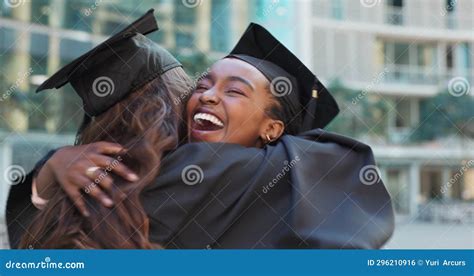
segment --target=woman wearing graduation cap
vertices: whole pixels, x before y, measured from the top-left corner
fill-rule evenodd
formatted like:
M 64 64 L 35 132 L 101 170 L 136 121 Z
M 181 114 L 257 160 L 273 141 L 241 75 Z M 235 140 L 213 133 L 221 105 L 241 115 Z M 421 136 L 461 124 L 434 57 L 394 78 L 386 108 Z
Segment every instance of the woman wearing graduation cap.
M 60 189 L 56 189 L 41 212 L 16 209 L 26 215 L 35 219 L 24 219 L 17 217 L 13 223 L 22 227 L 24 234 L 19 246 L 23 248 L 155 248 L 160 246 L 149 241 L 148 219 L 139 199 L 140 192 L 153 181 L 159 171 L 162 157 L 166 152 L 175 149 L 178 143 L 178 129 L 181 119 L 182 107 L 174 103 L 175 98 L 191 87 L 192 83 L 180 64 L 170 53 L 143 35 L 158 29 L 151 11 L 124 30 L 66 66 L 41 85 L 38 90 L 54 87 L 58 88 L 69 82 L 82 99 L 85 112 L 95 118 L 83 124 L 76 144 L 87 144 L 99 141 L 120 143 L 127 147 L 127 152 L 114 157 L 109 166 L 128 166 L 134 169 L 140 177 L 139 181 L 132 183 L 117 178 L 109 194 L 117 203 L 113 209 L 109 209 L 88 197 L 87 208 L 91 214 L 86 218 L 80 215 L 64 191 Z M 96 183 L 91 183 L 85 191 L 94 191 Z M 38 177 L 38 179 L 48 178 L 44 174 L 47 166 Z M 15 205 L 20 198 L 10 198 Z M 52 178 L 51 188 L 58 187 Z M 22 196 L 13 190 L 11 196 Z M 38 204 L 38 198 L 33 197 L 33 203 Z
M 369 147 L 354 140 L 317 129 L 325 126 L 338 112 L 337 105 L 319 81 L 302 63 L 261 26 L 252 23 L 231 54 L 214 65 L 206 76 L 201 79 L 187 104 L 187 118 L 189 139 L 193 142 L 218 142 L 214 143 L 189 143 L 179 147 L 163 159 L 160 175 L 154 183 L 146 187 L 141 199 L 150 220 L 150 239 L 166 247 L 188 248 L 378 248 L 389 238 L 393 230 L 393 213 L 389 197 L 381 180 L 366 186 L 360 178 L 360 171 L 375 164 Z M 89 168 L 103 167 L 101 163 L 83 159 L 76 161 L 65 174 L 57 165 L 71 160 L 71 153 L 79 154 L 85 148 L 70 148 L 48 161 L 55 172 L 56 179 L 61 182 L 75 174 L 90 178 L 82 183 L 76 182 L 81 186 L 97 177 Z M 119 167 L 115 172 L 134 180 L 127 168 Z M 199 179 L 186 179 L 190 168 L 194 168 Z M 280 90 L 278 82 L 283 80 L 290 89 Z M 86 156 L 99 155 L 100 151 L 86 151 Z M 114 152 L 122 148 L 110 146 L 107 151 Z M 87 163 L 86 171 L 74 170 Z M 104 193 L 97 197 L 104 199 Z

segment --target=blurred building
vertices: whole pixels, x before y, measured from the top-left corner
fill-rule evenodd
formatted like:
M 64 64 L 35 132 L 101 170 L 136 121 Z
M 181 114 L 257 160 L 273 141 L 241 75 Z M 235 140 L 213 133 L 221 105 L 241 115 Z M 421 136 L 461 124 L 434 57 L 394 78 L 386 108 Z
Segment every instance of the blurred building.
M 358 117 L 356 113 L 351 114 L 361 98 L 375 99 L 388 107 L 387 112 L 380 114 L 374 125 L 365 125 L 364 134 L 359 138 L 373 146 L 382 176 L 391 193 L 398 214 L 428 219 L 474 221 L 474 141 L 461 133 L 427 141 L 414 142 L 410 137 L 435 113 L 439 113 L 441 108 L 430 107 L 422 112 L 425 103 L 440 93 L 448 93 L 446 88 L 450 82 L 461 81 L 464 89 L 461 93 L 474 95 L 469 87 L 474 83 L 473 51 L 474 47 L 474 2 L 470 0 L 380 0 L 376 1 L 323 0 L 319 1 L 299 1 L 299 24 L 298 31 L 303 33 L 298 42 L 300 55 L 314 71 L 327 83 L 337 78 L 345 88 L 361 92 L 348 103 L 343 103 L 342 117 Z M 381 132 L 375 132 L 376 126 L 383 126 Z M 472 116 L 466 122 L 472 126 Z M 453 123 L 450 128 L 458 127 Z

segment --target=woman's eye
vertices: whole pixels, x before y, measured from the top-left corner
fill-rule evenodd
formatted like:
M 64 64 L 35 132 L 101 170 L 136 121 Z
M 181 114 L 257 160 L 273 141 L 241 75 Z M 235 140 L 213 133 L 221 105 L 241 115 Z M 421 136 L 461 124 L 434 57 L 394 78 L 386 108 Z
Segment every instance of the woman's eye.
M 209 89 L 207 86 L 202 85 L 198 85 L 195 89 L 195 91 L 200 92 L 205 91 Z
M 246 96 L 245 95 L 245 93 L 243 93 L 243 92 L 239 90 L 232 89 L 227 91 L 230 93 L 242 95 Z

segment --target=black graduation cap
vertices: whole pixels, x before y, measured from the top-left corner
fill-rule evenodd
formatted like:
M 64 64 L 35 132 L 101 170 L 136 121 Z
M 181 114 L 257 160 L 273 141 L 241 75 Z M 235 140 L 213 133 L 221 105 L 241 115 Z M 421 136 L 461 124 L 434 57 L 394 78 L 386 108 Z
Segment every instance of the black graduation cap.
M 330 121 L 336 117 L 339 112 L 338 104 L 318 79 L 302 62 L 263 27 L 255 23 L 251 23 L 234 48 L 230 53 L 228 57 L 238 58 L 254 66 L 266 76 L 272 84 L 271 89 L 272 94 L 276 96 L 283 108 L 285 119 L 286 133 L 294 135 L 315 128 L 324 128 Z
M 82 98 L 85 114 L 85 118 L 99 115 L 128 95 L 166 71 L 181 65 L 169 52 L 143 35 L 158 30 L 157 22 L 153 14 L 155 10 L 151 9 L 144 15 L 121 31 L 67 65 L 61 69 L 38 87 L 37 92 L 47 89 L 60 88 L 69 82 L 76 92 Z

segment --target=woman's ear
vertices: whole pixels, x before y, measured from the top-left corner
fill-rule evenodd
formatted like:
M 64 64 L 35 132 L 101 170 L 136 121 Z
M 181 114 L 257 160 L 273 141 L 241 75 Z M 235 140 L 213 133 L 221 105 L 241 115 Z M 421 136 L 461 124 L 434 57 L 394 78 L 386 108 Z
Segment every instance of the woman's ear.
M 285 128 L 284 124 L 281 120 L 277 120 L 269 118 L 268 118 L 265 126 L 260 136 L 263 141 L 270 142 L 277 140 L 283 133 Z

